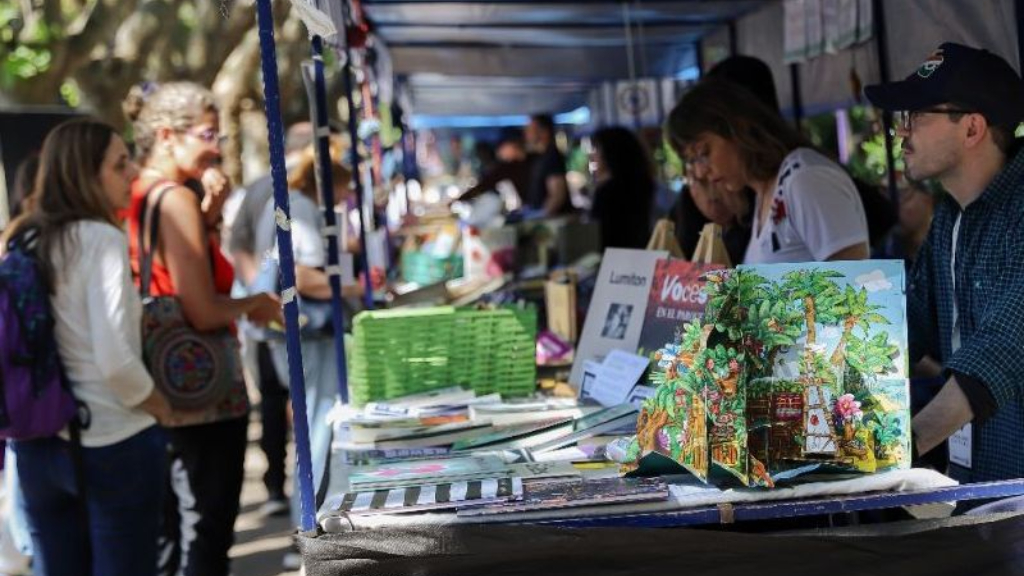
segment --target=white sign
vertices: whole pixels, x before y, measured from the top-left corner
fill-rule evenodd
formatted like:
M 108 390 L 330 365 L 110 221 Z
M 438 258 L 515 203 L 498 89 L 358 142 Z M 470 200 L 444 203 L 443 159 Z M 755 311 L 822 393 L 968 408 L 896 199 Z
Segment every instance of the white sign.
M 871 39 L 874 35 L 873 0 L 858 0 L 858 16 L 857 35 L 856 42 L 860 43 Z
M 807 46 L 807 35 L 806 27 L 807 23 L 804 0 L 786 0 L 784 4 L 784 64 L 800 63 L 806 58 Z
M 816 58 L 822 54 L 824 41 L 822 14 L 822 0 L 804 0 L 805 8 L 806 59 Z
M 305 0 L 291 0 L 292 6 L 296 14 L 303 22 L 307 28 L 311 37 L 316 36 L 326 39 L 338 33 L 330 16 L 319 10 Z
M 626 402 L 631 392 L 645 372 L 649 365 L 649 360 L 645 357 L 619 350 L 613 350 L 606 357 L 598 369 L 595 380 L 590 389 L 590 397 L 604 406 L 616 406 Z
M 657 125 L 661 123 L 661 116 L 658 104 L 659 93 L 659 86 L 657 80 L 649 79 L 619 82 L 616 86 L 616 103 L 618 122 L 625 125 L 636 123 L 642 126 Z
M 641 331 L 647 308 L 649 292 L 657 260 L 667 257 L 667 252 L 609 248 L 605 251 L 597 278 L 594 291 L 583 328 L 569 381 L 571 385 L 578 388 L 582 381 L 585 361 L 598 359 L 615 349 L 633 352 L 637 350 Z
M 850 47 L 856 42 L 858 33 L 858 0 L 833 0 L 837 3 L 836 28 L 835 37 L 832 42 L 835 52 Z

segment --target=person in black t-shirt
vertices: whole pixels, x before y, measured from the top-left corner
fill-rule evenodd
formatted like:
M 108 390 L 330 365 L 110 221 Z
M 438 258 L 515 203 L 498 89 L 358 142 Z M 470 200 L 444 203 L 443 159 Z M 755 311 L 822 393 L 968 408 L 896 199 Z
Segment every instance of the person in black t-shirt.
M 641 142 L 630 130 L 620 127 L 609 127 L 597 131 L 593 136 L 596 186 L 591 214 L 600 225 L 601 242 L 602 248 L 645 248 L 651 233 L 651 215 L 655 187 L 650 160 Z
M 547 217 L 568 213 L 572 211 L 565 174 L 565 159 L 554 142 L 554 123 L 551 115 L 533 115 L 525 130 L 526 141 L 529 151 L 538 154 L 531 167 L 528 189 L 523 200 L 526 207 L 534 209 L 543 209 Z

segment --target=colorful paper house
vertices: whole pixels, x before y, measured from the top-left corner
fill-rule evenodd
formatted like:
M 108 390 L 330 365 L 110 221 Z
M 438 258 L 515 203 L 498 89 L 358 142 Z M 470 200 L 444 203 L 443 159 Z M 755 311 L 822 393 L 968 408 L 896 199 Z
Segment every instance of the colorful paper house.
M 657 392 L 645 402 L 628 456 L 634 460 L 624 468 L 635 471 L 644 456 L 654 451 L 668 457 L 703 480 L 717 484 L 773 487 L 776 482 L 815 469 L 866 473 L 910 466 L 910 428 L 904 276 L 902 261 L 863 261 L 790 265 L 741 266 L 737 269 L 705 272 L 706 302 L 703 317 L 681 325 L 671 340 L 652 354 L 652 382 Z

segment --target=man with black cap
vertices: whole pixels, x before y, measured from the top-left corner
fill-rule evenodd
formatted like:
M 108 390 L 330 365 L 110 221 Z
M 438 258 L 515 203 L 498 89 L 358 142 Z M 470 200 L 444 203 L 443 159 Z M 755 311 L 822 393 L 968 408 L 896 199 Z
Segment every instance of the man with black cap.
M 970 482 L 1024 477 L 1024 223 L 1024 157 L 1012 134 L 1024 117 L 1024 82 L 1006 61 L 990 52 L 946 42 L 904 81 L 867 87 L 866 95 L 875 106 L 896 112 L 897 135 L 901 137 L 907 176 L 914 180 L 937 179 L 949 193 L 937 203 L 932 226 L 910 278 L 908 293 L 911 363 L 928 356 L 941 363 L 946 383 L 939 393 L 913 420 L 915 452 L 924 454 L 949 438 L 951 477 Z

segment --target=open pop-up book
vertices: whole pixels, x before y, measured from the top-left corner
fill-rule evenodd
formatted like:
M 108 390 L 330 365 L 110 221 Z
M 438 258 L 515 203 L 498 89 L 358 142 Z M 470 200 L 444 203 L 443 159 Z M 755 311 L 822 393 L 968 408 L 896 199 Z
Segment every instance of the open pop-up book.
M 731 270 L 702 270 L 705 297 L 703 316 L 680 324 L 659 349 L 648 348 L 652 363 L 650 383 L 657 387 L 654 396 L 646 400 L 638 421 L 637 434 L 627 450 L 626 472 L 638 469 L 653 452 L 670 459 L 703 480 L 717 484 L 773 487 L 776 482 L 815 469 L 866 473 L 909 467 L 911 455 L 904 272 L 902 261 L 863 261 L 746 266 Z M 674 261 L 675 266 L 701 266 Z

